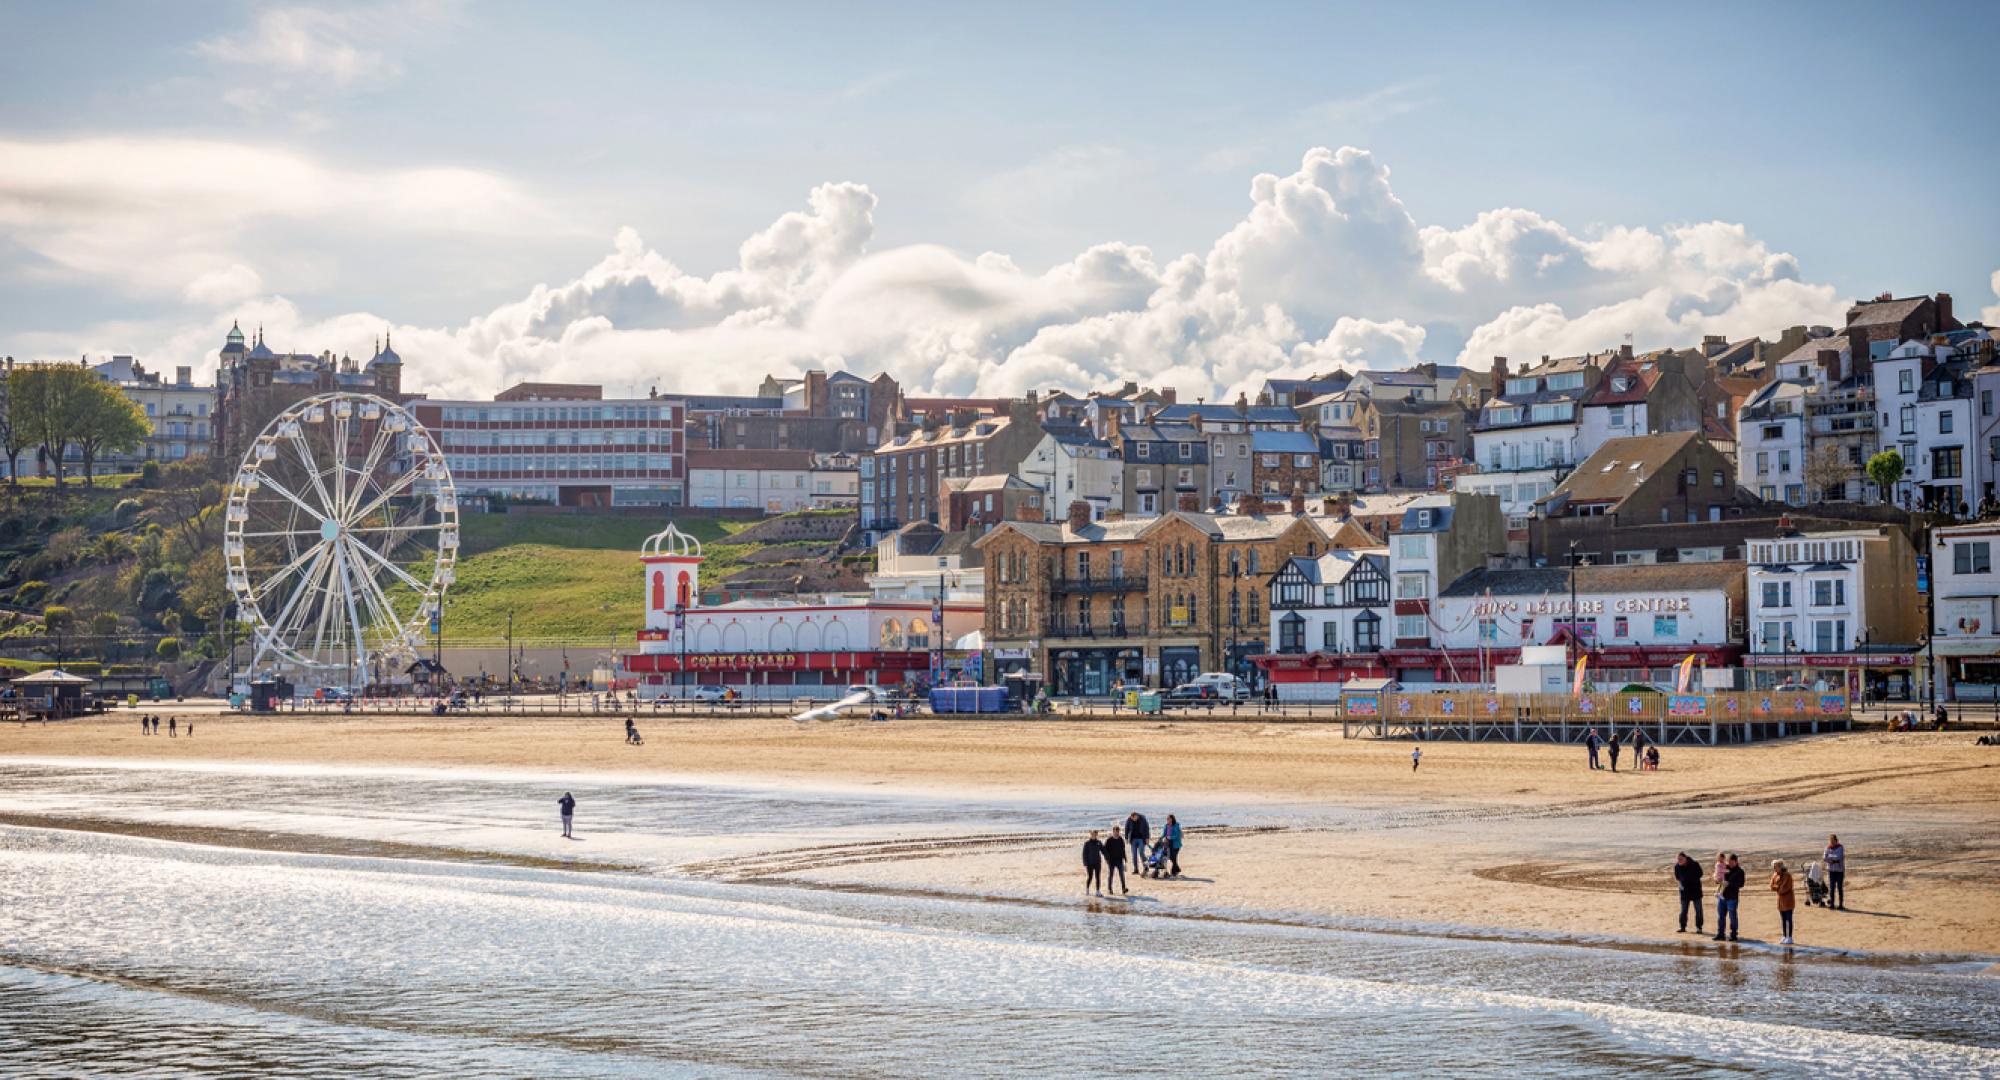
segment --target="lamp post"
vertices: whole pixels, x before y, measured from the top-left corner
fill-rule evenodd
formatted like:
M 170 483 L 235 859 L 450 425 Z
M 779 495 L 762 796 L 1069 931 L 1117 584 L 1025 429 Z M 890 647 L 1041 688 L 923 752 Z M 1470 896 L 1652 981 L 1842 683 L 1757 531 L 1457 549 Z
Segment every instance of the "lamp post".
M 681 701 L 685 702 L 687 695 L 687 680 L 686 659 L 687 655 L 686 634 L 686 604 L 684 597 L 676 600 L 674 632 L 679 644 L 680 662 L 676 682 L 679 688 Z

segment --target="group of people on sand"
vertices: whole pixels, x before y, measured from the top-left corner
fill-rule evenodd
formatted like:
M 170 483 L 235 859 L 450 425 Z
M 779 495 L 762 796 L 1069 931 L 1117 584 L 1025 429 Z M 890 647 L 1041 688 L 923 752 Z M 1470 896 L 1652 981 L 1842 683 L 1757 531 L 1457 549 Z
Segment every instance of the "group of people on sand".
M 1614 736 L 1608 739 L 1602 738 L 1593 726 L 1587 731 L 1584 741 L 1587 749 L 1589 769 L 1596 770 L 1604 768 L 1599 752 L 1602 747 L 1609 759 L 1609 771 L 1618 772 L 1622 743 L 1629 738 L 1632 749 L 1633 759 L 1640 771 L 1658 771 L 1660 756 L 1657 743 L 1650 741 L 1639 728 L 1633 727 L 1626 737 Z
M 156 715 L 141 715 L 142 735 L 155 735 L 159 733 L 160 717 Z M 176 718 L 170 716 L 167 720 L 168 737 L 173 738 L 179 736 L 182 727 Z M 192 738 L 194 725 L 191 720 L 184 725 L 186 737 Z
M 1707 878 L 1716 886 L 1717 931 L 1712 941 L 1738 941 L 1740 895 L 1748 876 L 1736 853 L 1721 852 Z M 1821 860 L 1807 864 L 1808 903 L 1845 911 L 1845 850 L 1837 835 L 1829 835 Z M 1696 933 L 1703 933 L 1703 899 L 1704 877 L 1700 864 L 1683 851 L 1677 857 L 1673 872 L 1680 893 L 1679 933 L 1687 932 L 1689 911 L 1693 912 Z M 1794 944 L 1794 917 L 1797 903 L 1794 879 L 1783 859 L 1772 861 L 1768 888 L 1775 896 L 1781 927 L 1781 945 Z
M 1101 837 L 1100 830 L 1091 830 L 1083 846 L 1082 859 L 1086 874 L 1085 891 L 1101 898 L 1116 880 L 1115 894 L 1130 895 L 1125 868 L 1129 857 L 1133 872 L 1141 876 L 1180 877 L 1181 869 L 1178 858 L 1183 844 L 1183 830 L 1174 815 L 1168 814 L 1157 839 L 1153 838 L 1150 823 L 1142 813 L 1133 811 L 1122 824 L 1111 827 L 1108 837 Z

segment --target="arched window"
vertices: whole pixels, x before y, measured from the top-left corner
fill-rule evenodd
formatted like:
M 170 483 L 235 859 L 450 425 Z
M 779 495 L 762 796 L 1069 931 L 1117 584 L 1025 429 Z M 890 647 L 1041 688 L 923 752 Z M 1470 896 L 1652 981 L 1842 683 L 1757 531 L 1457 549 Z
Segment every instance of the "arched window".
M 677 606 L 684 608 L 693 606 L 691 594 L 692 580 L 690 573 L 684 570 L 678 574 L 677 599 Z
M 929 638 L 930 628 L 928 622 L 921 617 L 915 617 L 910 622 L 906 639 L 906 647 L 911 650 L 932 648 Z
M 901 625 L 896 619 L 889 619 L 882 624 L 880 635 L 880 647 L 884 650 L 900 650 L 904 647 Z
M 1248 563 L 1247 572 L 1251 575 L 1257 575 L 1260 571 L 1260 567 L 1259 550 L 1252 548 L 1248 554 Z
M 655 610 L 663 610 L 665 606 L 666 587 L 664 571 L 656 571 L 652 574 L 651 607 Z
M 1234 626 L 1240 625 L 1242 612 L 1241 597 L 1239 593 L 1232 590 L 1229 600 L 1229 625 Z
M 1233 578 L 1240 576 L 1241 572 L 1240 554 L 1233 549 L 1229 552 L 1228 563 L 1229 574 Z

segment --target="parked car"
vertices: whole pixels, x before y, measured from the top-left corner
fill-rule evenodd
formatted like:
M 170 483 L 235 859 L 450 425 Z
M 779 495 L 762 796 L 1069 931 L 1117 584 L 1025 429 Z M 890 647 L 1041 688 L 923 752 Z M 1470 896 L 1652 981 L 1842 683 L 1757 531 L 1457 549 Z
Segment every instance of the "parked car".
M 1221 699 L 1213 685 L 1196 682 L 1189 682 L 1177 686 L 1167 691 L 1162 700 L 1163 706 L 1182 707 L 1206 707 L 1213 708 Z
M 687 700 L 703 703 L 720 703 L 726 700 L 727 694 L 727 688 L 718 684 L 700 684 L 691 688 L 686 696 Z

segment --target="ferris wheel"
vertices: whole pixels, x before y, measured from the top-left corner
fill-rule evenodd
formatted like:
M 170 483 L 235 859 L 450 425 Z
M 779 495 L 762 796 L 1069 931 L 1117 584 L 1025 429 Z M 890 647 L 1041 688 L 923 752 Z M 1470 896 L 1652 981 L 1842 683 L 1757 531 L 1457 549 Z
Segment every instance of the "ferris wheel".
M 458 546 L 457 499 L 444 455 L 436 441 L 405 408 L 372 395 L 339 391 L 307 398 L 279 413 L 248 448 L 227 494 L 224 548 L 227 584 L 253 642 L 251 673 L 284 675 L 301 684 L 362 686 L 389 673 L 384 664 L 414 658 L 453 578 Z

